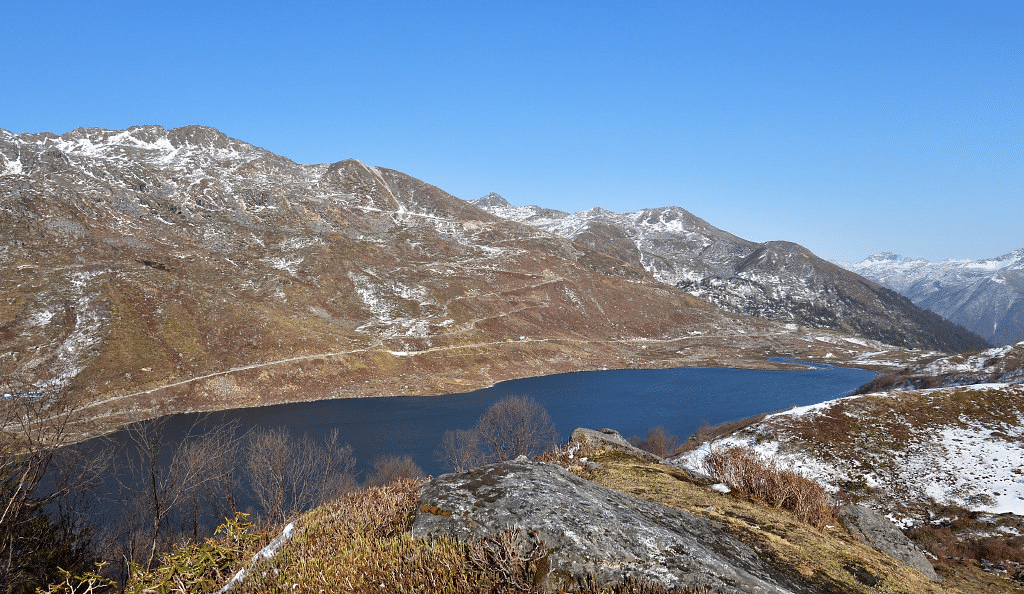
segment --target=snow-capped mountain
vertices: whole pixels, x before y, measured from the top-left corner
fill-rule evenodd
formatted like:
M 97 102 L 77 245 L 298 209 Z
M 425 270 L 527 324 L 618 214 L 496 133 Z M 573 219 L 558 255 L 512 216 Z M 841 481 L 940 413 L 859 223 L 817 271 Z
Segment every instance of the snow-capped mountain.
M 888 287 L 911 299 L 915 303 L 967 328 L 996 345 L 1008 345 L 1024 340 L 1024 247 L 996 258 L 973 260 L 949 260 L 938 262 L 910 258 L 886 252 L 873 255 L 858 263 L 837 262 L 837 264 Z
M 201 410 L 333 397 L 461 392 L 512 378 L 608 367 L 658 367 L 682 365 L 772 366 L 771 356 L 821 359 L 827 354 L 868 364 L 875 353 L 898 365 L 901 351 L 868 341 L 847 342 L 826 332 L 804 333 L 754 318 L 729 314 L 654 279 L 643 267 L 530 226 L 498 218 L 418 179 L 354 160 L 305 166 L 205 127 L 193 126 L 171 130 L 145 125 L 121 131 L 80 129 L 61 135 L 0 133 L 0 359 L 0 389 L 14 393 L 68 392 L 120 418 L 186 410 Z
M 665 283 L 676 286 L 726 310 L 782 322 L 845 331 L 892 344 L 956 351 L 982 348 L 987 344 L 976 336 L 916 306 L 893 291 L 821 259 L 797 244 L 779 241 L 755 243 L 723 231 L 679 207 L 653 208 L 622 214 L 596 208 L 572 214 L 533 206 L 515 207 L 494 193 L 471 202 L 495 215 L 535 226 L 640 266 Z

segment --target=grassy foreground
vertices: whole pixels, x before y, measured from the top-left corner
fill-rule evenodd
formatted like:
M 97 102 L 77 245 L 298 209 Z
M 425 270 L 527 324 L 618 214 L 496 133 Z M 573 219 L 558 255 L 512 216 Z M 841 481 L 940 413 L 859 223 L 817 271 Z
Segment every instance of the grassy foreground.
M 606 453 L 595 457 L 602 467 L 584 474 L 586 479 L 637 497 L 659 502 L 716 522 L 732 535 L 753 548 L 765 562 L 823 592 L 991 593 L 1024 591 L 1010 580 L 999 578 L 978 569 L 947 574 L 937 567 L 944 580 L 940 583 L 933 582 L 917 572 L 870 547 L 857 541 L 840 525 L 829 525 L 820 530 L 800 521 L 794 513 L 729 494 L 721 494 L 692 479 L 686 473 L 669 466 L 645 462 L 620 453 Z
M 292 538 L 269 560 L 255 555 L 279 531 L 260 529 L 238 521 L 229 523 L 225 532 L 201 545 L 183 548 L 165 557 L 161 566 L 149 572 L 136 571 L 125 591 L 137 593 L 216 592 L 243 568 L 247 576 L 230 591 L 241 593 L 297 592 L 502 593 L 538 591 L 533 578 L 544 559 L 523 557 L 509 545 L 514 537 L 510 531 L 493 540 L 462 543 L 447 538 L 426 542 L 411 538 L 410 525 L 420 503 L 414 482 L 401 482 L 344 496 L 297 518 Z M 912 593 L 1019 592 L 1011 582 L 982 572 L 949 576 L 939 584 L 854 539 L 841 526 L 827 525 L 816 529 L 791 512 L 729 494 L 718 493 L 673 467 L 639 460 L 627 454 L 615 451 L 589 454 L 600 465 L 596 470 L 572 465 L 569 470 L 596 483 L 641 498 L 656 501 L 711 520 L 754 549 L 768 564 L 823 593 Z M 580 584 L 582 592 L 624 592 L 651 594 L 666 592 L 661 586 L 631 582 L 605 591 L 590 584 Z M 63 592 L 107 591 L 97 583 L 93 590 L 64 588 Z

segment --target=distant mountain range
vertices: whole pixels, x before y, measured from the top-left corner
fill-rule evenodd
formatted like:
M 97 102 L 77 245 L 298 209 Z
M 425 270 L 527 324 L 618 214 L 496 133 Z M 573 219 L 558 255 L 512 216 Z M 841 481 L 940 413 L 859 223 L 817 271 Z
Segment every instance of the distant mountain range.
M 696 365 L 778 367 L 771 357 L 844 361 L 885 370 L 922 356 L 859 337 L 799 328 L 727 312 L 651 276 L 652 252 L 638 252 L 617 227 L 595 225 L 576 241 L 498 217 L 406 174 L 349 160 L 304 166 L 209 128 L 141 126 L 120 131 L 80 129 L 61 135 L 0 133 L 0 385 L 5 392 L 75 393 L 113 422 L 168 412 L 216 409 L 322 398 L 462 392 L 513 378 L 601 368 Z M 912 322 L 892 319 L 913 338 L 891 342 L 957 351 L 966 335 L 941 338 Z M 665 212 L 649 224 L 673 229 L 688 219 L 680 213 L 678 222 Z M 658 274 L 677 270 L 674 260 L 662 257 Z
M 621 214 L 598 208 L 572 214 L 535 206 L 515 207 L 494 192 L 471 202 L 498 216 L 537 227 L 647 269 L 656 278 L 732 312 L 756 316 L 775 321 L 847 332 L 906 347 L 958 351 L 982 349 L 988 344 L 979 337 L 929 311 L 925 311 L 894 291 L 821 259 L 797 244 L 781 241 L 755 243 L 723 231 L 679 207 L 656 208 Z
M 887 252 L 873 255 L 858 263 L 836 262 L 841 266 L 888 287 L 911 299 L 915 304 L 933 311 L 981 336 L 995 345 L 1010 345 L 1024 340 L 1024 247 L 999 257 L 979 260 L 948 260 L 936 263 L 921 259 L 913 259 Z

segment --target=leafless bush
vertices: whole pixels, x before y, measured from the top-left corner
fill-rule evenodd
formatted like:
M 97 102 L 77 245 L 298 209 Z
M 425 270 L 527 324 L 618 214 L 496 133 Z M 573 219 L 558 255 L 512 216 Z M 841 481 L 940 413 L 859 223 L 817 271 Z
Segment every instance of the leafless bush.
M 479 434 L 473 429 L 468 430 L 459 429 L 446 431 L 443 436 L 441 445 L 437 455 L 438 460 L 443 464 L 446 469 L 455 472 L 462 472 L 476 467 L 484 463 L 484 456 L 479 443 Z
M 92 564 L 91 544 L 80 516 L 72 506 L 84 503 L 104 470 L 105 459 L 101 456 L 91 457 L 81 452 L 60 449 L 71 441 L 71 426 L 77 410 L 76 402 L 65 394 L 36 394 L 33 386 L 8 377 L 0 387 L 0 393 L 11 395 L 0 399 L 0 591 L 29 591 L 46 584 L 49 578 L 57 578 L 58 567 L 76 568 Z
M 792 510 L 801 521 L 820 529 L 836 522 L 836 504 L 821 485 L 790 469 L 779 468 L 775 461 L 763 459 L 753 452 L 739 446 L 732 446 L 722 449 L 712 449 L 704 459 L 702 468 L 713 479 L 726 484 L 734 491 L 778 508 Z
M 238 510 L 238 494 L 240 490 L 240 477 L 236 470 L 245 436 L 239 436 L 237 422 L 218 426 L 195 438 L 185 439 L 175 453 L 175 458 L 179 460 L 177 464 L 172 464 L 172 469 L 180 468 L 178 474 L 192 479 L 187 488 L 180 515 L 181 531 L 189 535 L 193 543 L 201 542 L 201 538 L 207 535 L 200 517 L 207 515 L 219 518 L 231 518 Z
M 662 458 L 666 458 L 672 455 L 679 446 L 679 439 L 677 435 L 669 434 L 664 426 L 658 426 L 648 429 L 646 437 L 633 436 L 628 440 L 633 446 L 654 454 Z
M 122 515 L 113 532 L 107 535 L 107 540 L 118 545 L 119 550 L 109 556 L 141 564 L 145 568 L 151 568 L 159 552 L 176 546 L 186 537 L 197 543 L 206 532 L 199 519 L 205 508 L 215 513 L 233 513 L 235 504 L 234 490 L 237 485 L 236 466 L 241 440 L 234 425 L 225 425 L 206 430 L 200 428 L 207 418 L 199 416 L 181 439 L 172 439 L 167 435 L 171 417 L 139 422 L 128 427 L 127 435 L 131 445 L 124 468 L 117 474 L 123 502 L 128 513 Z
M 406 481 L 410 480 L 417 481 L 426 477 L 424 471 L 407 455 L 402 456 L 380 456 L 375 460 L 373 469 L 365 481 L 366 487 L 383 487 L 401 481 Z
M 252 494 L 262 509 L 266 520 L 272 522 L 283 522 L 292 513 L 306 510 L 331 497 L 336 497 L 355 484 L 350 473 L 355 464 L 352 447 L 347 444 L 339 444 L 337 430 L 332 431 L 325 444 L 321 445 L 305 435 L 300 439 L 294 439 L 288 431 L 279 428 L 259 430 L 253 433 L 248 442 L 246 465 Z
M 493 572 L 497 582 L 494 586 L 498 591 L 531 592 L 543 592 L 535 578 L 538 574 L 538 564 L 545 562 L 546 550 L 545 543 L 538 538 L 536 533 L 530 533 L 524 538 L 518 526 L 509 526 L 492 537 L 467 541 L 467 555 L 470 563 L 479 570 Z
M 521 455 L 532 456 L 540 453 L 553 444 L 557 436 L 554 425 L 547 411 L 533 397 L 512 395 L 495 402 L 481 417 L 475 427 L 486 461 L 500 461 L 513 459 Z

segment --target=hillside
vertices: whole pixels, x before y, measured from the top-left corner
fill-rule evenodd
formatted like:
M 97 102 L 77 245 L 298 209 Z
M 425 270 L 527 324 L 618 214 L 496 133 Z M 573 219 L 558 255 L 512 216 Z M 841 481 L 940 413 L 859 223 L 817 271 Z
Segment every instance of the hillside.
M 873 280 L 911 299 L 915 304 L 935 312 L 981 336 L 995 345 L 1010 345 L 1024 340 L 1024 247 L 996 258 L 976 260 L 949 260 L 938 262 L 910 258 L 890 253 L 875 254 L 857 263 L 841 262 L 837 264 Z
M 976 384 L 999 383 L 1024 383 L 1024 341 L 1014 345 L 997 347 L 973 353 L 967 353 L 936 358 L 935 360 L 882 375 L 858 389 L 856 393 L 867 393 L 885 390 L 905 390 L 926 388 L 964 386 Z
M 720 310 L 652 277 L 641 265 L 527 225 L 501 219 L 408 175 L 351 160 L 304 166 L 206 127 L 193 126 L 171 130 L 146 125 L 121 131 L 81 129 L 62 135 L 0 133 L 0 264 L 7 273 L 0 280 L 0 344 L 0 379 L 5 391 L 69 393 L 87 401 L 89 413 L 121 419 L 185 410 L 205 410 L 324 398 L 460 392 L 512 378 L 607 367 L 655 367 L 693 365 L 785 367 L 767 357 L 858 361 L 858 365 L 898 368 L 922 355 L 820 331 L 812 333 Z
M 148 574 L 150 588 L 175 578 L 186 580 L 195 592 L 219 591 L 226 585 L 236 592 L 316 591 L 527 592 L 577 591 L 590 593 L 757 592 L 824 594 L 883 592 L 1016 592 L 1012 581 L 982 572 L 945 572 L 940 583 L 862 542 L 838 523 L 819 529 L 802 522 L 791 512 L 709 488 L 708 483 L 672 466 L 619 449 L 588 448 L 549 453 L 570 471 L 551 463 L 520 459 L 442 476 L 416 485 L 406 482 L 347 495 L 303 515 L 279 531 L 215 541 L 204 549 L 183 550 L 172 558 L 179 570 L 169 564 Z M 225 555 L 217 569 L 203 557 L 211 551 Z M 236 542 L 252 543 L 239 555 Z M 206 566 L 205 573 L 191 573 Z
M 920 308 L 891 290 L 823 260 L 797 244 L 781 241 L 755 243 L 732 235 L 678 207 L 650 208 L 622 215 L 599 208 L 571 214 L 535 206 L 515 207 L 494 193 L 472 202 L 498 216 L 533 225 L 642 267 L 664 283 L 678 287 L 725 310 L 781 322 L 840 331 L 909 348 L 923 348 L 956 353 L 985 347 L 987 342 L 936 314 Z
M 767 416 L 727 436 L 707 442 L 675 459 L 675 464 L 699 471 L 708 453 L 736 445 L 748 448 L 817 480 L 846 499 L 869 505 L 885 514 L 932 554 L 933 564 L 946 575 L 966 577 L 979 570 L 1024 584 L 1024 555 L 1020 555 L 1024 525 L 1024 485 L 1020 465 L 1020 445 L 1024 435 L 1024 386 L 1018 383 L 978 385 L 857 395 Z

